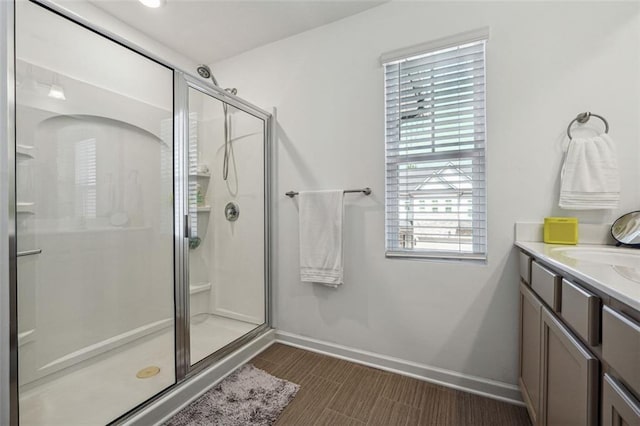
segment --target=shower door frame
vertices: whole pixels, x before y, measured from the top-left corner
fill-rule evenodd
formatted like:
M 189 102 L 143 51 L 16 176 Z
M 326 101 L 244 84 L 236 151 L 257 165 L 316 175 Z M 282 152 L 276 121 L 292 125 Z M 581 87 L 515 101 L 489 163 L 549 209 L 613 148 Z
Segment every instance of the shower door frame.
M 119 423 L 134 415 L 174 390 L 188 379 L 204 370 L 272 328 L 271 277 L 271 208 L 272 186 L 271 155 L 273 132 L 273 116 L 268 112 L 220 88 L 204 82 L 193 72 L 186 71 L 121 36 L 93 23 L 88 19 L 50 0 L 27 0 L 107 39 L 173 70 L 174 164 L 174 279 L 175 383 L 117 418 L 112 423 Z M 264 286 L 265 322 L 250 332 L 192 366 L 189 355 L 189 302 L 187 217 L 188 213 L 188 101 L 187 94 L 189 86 L 263 120 L 264 126 Z M 17 319 L 17 267 L 15 151 L 16 138 L 15 85 L 15 0 L 0 0 L 0 19 L 2 38 L 0 44 L 0 63 L 7 63 L 0 71 L 0 145 L 0 160 L 6 155 L 6 181 L 0 187 L 0 208 L 5 209 L 0 215 L 0 220 L 6 218 L 7 225 L 5 246 L 0 249 L 0 255 L 4 255 L 6 247 L 8 254 L 7 266 L 0 267 L 0 310 L 0 400 L 0 424 L 19 425 L 18 346 Z M 2 282 L 6 275 L 9 282 Z M 4 343 L 9 340 L 8 348 Z
M 0 268 L 1 273 L 0 282 L 0 341 L 0 424 L 4 424 L 8 421 L 10 425 L 17 425 L 19 401 L 18 390 L 18 343 L 17 320 L 17 257 L 15 184 L 16 180 L 16 157 L 15 73 L 15 5 L 13 1 L 0 1 L 0 20 L 4 42 L 0 46 L 1 62 L 7 65 L 0 70 L 1 85 L 0 127 L 2 131 L 0 147 L 4 152 L 0 153 L 0 162 L 6 154 L 6 173 L 6 182 L 3 182 L 0 192 L 0 204 L 5 211 L 0 214 L 0 220 L 7 219 L 6 240 L 1 243 L 6 245 L 0 251 L 3 256 L 8 251 L 8 261 L 5 267 Z M 5 346 L 8 338 L 9 346 Z M 8 282 L 3 281 L 8 277 Z
M 202 79 L 176 70 L 174 82 L 174 106 L 176 139 L 182 141 L 184 145 L 178 148 L 181 155 L 178 175 L 182 175 L 180 193 L 180 203 L 182 210 L 183 226 L 180 230 L 183 234 L 181 250 L 184 254 L 179 258 L 185 262 L 181 267 L 182 282 L 181 294 L 176 294 L 176 306 L 179 301 L 182 305 L 176 308 L 181 316 L 176 318 L 177 324 L 182 325 L 181 330 L 176 329 L 176 339 L 181 342 L 182 362 L 177 361 L 180 370 L 185 372 L 185 378 L 192 377 L 236 350 L 271 328 L 271 293 L 270 217 L 271 181 L 270 159 L 273 118 L 271 114 L 251 104 L 219 87 L 203 83 Z M 190 358 L 189 251 L 187 234 L 188 224 L 186 219 L 189 215 L 188 206 L 188 168 L 188 139 L 189 117 L 188 94 L 189 88 L 193 89 L 251 115 L 263 121 L 263 155 L 264 177 L 263 187 L 264 201 L 264 274 L 264 322 L 251 331 L 192 365 Z M 181 126 L 178 130 L 178 120 Z

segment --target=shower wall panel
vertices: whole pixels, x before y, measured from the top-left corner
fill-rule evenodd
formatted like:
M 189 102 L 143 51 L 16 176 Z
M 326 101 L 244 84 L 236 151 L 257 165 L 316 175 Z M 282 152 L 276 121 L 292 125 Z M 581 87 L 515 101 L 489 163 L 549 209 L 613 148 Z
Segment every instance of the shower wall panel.
M 224 159 L 223 116 L 218 112 L 212 131 L 219 136 L 212 138 L 207 155 L 217 168 L 209 189 L 209 195 L 217 209 L 211 213 L 210 231 L 217 237 L 211 241 L 213 256 L 211 264 L 211 274 L 214 284 L 213 288 L 212 313 L 256 324 L 262 324 L 265 320 L 264 289 L 265 285 L 264 264 L 265 253 L 264 240 L 264 184 L 264 121 L 231 106 L 228 109 L 230 126 L 229 163 L 229 172 L 227 181 L 222 179 L 221 167 Z M 241 213 L 237 221 L 228 221 L 224 214 L 224 208 L 228 202 L 236 202 Z

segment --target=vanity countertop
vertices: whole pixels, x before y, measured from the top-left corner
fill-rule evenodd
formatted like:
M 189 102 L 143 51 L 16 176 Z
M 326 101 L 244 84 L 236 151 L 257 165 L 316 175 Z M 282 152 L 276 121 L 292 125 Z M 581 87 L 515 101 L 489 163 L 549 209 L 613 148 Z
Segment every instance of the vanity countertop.
M 635 256 L 640 256 L 640 250 L 636 249 L 620 248 L 608 245 L 590 244 L 583 244 L 575 246 L 571 246 L 533 242 L 516 241 L 515 245 L 527 252 L 532 256 L 581 281 L 640 311 L 640 260 L 635 264 Z M 621 254 L 627 257 L 626 262 L 617 262 L 621 264 L 602 263 L 607 259 L 607 254 Z M 573 256 L 572 253 L 587 254 L 583 256 Z M 600 256 L 601 252 L 605 254 Z

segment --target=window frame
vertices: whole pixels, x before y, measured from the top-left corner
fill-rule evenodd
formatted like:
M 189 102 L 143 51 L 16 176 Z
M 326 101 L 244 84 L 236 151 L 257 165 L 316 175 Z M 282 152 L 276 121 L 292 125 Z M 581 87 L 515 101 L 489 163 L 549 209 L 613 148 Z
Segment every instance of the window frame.
M 396 212 L 394 217 L 388 204 L 390 200 L 388 193 L 390 182 L 390 168 L 397 164 L 396 173 L 399 169 L 401 161 L 390 162 L 388 150 L 389 138 L 387 134 L 388 128 L 385 124 L 385 256 L 389 258 L 406 258 L 486 262 L 488 255 L 488 219 L 487 156 L 486 100 L 482 99 L 482 109 L 484 116 L 482 120 L 483 132 L 483 146 L 474 148 L 470 151 L 481 150 L 483 183 L 471 188 L 470 203 L 463 203 L 459 199 L 456 212 L 470 216 L 472 232 L 472 251 L 428 249 L 415 247 L 417 239 L 413 235 L 413 225 L 403 227 L 400 218 L 400 211 Z M 483 42 L 483 65 L 484 77 L 483 82 L 486 95 L 486 51 L 490 33 L 489 26 L 474 30 L 414 46 L 393 51 L 382 55 L 380 61 L 384 71 L 384 118 L 386 123 L 388 119 L 388 108 L 386 75 L 386 66 L 409 60 L 409 59 L 442 51 L 451 48 Z M 478 165 L 474 161 L 475 155 L 460 154 L 454 150 L 441 156 L 446 160 L 460 158 L 470 159 L 471 174 L 475 175 Z M 398 195 L 400 188 L 393 192 L 399 207 L 407 203 Z M 438 154 L 424 155 L 423 161 L 438 161 Z M 397 227 L 398 239 L 390 239 L 390 226 Z M 451 200 L 447 199 L 445 203 L 430 204 L 435 207 L 441 204 L 452 206 Z M 407 234 L 412 236 L 410 244 L 406 246 Z M 391 139 L 393 143 L 398 143 L 400 137 Z M 480 202 L 484 202 L 484 209 L 478 209 Z M 456 220 L 459 225 L 462 219 L 459 216 Z M 422 154 L 414 154 L 415 158 L 419 158 Z M 392 241 L 396 242 L 398 246 L 392 246 Z M 401 159 L 399 154 L 395 160 Z

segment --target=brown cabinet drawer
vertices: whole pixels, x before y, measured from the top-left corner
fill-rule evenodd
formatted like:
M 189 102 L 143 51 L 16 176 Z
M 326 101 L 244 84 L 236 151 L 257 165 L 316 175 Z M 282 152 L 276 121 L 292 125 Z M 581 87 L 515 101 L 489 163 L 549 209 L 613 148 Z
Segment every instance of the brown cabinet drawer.
M 595 346 L 599 344 L 600 316 L 600 298 L 577 285 L 563 279 L 561 293 L 561 316 L 573 329 L 578 334 L 590 345 Z
M 636 393 L 640 393 L 640 325 L 631 319 L 613 310 L 607 306 L 604 306 L 602 312 L 602 354 L 603 358 L 617 373 L 624 382 Z
M 640 404 L 631 393 L 627 391 L 621 383 L 605 373 L 603 381 L 602 414 L 602 426 L 608 426 L 631 425 L 640 425 Z
M 561 280 L 560 276 L 542 266 L 535 261 L 531 261 L 531 286 L 536 294 L 556 312 L 560 311 L 560 302 Z
M 531 263 L 531 258 L 526 254 L 522 252 L 519 252 L 519 270 L 521 279 L 526 283 L 530 285 Z

